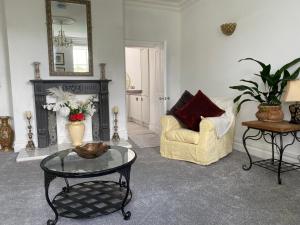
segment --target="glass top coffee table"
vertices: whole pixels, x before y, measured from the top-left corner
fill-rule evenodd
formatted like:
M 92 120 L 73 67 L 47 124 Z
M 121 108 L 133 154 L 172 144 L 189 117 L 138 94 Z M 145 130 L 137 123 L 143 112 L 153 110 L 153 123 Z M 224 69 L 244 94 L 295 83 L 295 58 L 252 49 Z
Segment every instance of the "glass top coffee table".
M 132 197 L 132 193 L 130 189 L 130 173 L 131 167 L 136 159 L 136 154 L 133 150 L 118 146 L 114 146 L 98 158 L 90 159 L 85 159 L 80 157 L 71 149 L 64 150 L 51 155 L 42 160 L 40 165 L 44 172 L 44 182 L 46 199 L 49 205 L 55 213 L 55 219 L 46 221 L 48 225 L 56 225 L 59 216 L 76 219 L 81 218 L 91 218 L 112 213 L 120 209 L 125 220 L 130 219 L 131 211 L 125 211 L 125 207 L 130 201 Z M 112 181 L 97 181 L 93 180 L 80 183 L 70 186 L 68 178 L 90 178 L 112 174 L 117 172 L 120 176 L 118 182 Z M 49 187 L 51 182 L 57 177 L 65 179 L 66 185 L 51 201 L 49 195 Z

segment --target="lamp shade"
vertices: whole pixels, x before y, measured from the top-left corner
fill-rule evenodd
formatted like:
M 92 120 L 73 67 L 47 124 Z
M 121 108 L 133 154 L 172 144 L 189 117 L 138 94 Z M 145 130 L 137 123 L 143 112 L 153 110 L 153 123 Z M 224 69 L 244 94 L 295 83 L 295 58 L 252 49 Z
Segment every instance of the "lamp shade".
M 292 81 L 288 81 L 286 92 L 284 97 L 284 101 L 289 102 L 295 102 L 300 101 L 300 80 L 290 80 Z

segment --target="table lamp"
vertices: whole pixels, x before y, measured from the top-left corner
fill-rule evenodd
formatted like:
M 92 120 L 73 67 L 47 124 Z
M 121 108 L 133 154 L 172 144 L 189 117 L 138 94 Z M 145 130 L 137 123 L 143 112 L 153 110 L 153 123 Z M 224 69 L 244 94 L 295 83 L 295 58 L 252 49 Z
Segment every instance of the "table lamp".
M 284 101 L 289 102 L 295 102 L 295 104 L 291 104 L 289 107 L 289 108 L 291 115 L 291 119 L 290 123 L 299 124 L 300 124 L 300 80 L 290 80 L 292 81 L 288 81 L 286 92 L 284 97 Z

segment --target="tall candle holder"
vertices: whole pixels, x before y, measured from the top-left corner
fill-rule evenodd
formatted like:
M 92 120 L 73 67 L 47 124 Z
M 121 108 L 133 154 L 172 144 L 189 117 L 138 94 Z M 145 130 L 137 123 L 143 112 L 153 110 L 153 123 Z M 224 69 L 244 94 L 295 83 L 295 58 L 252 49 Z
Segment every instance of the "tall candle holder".
M 30 111 L 27 111 L 26 114 L 26 118 L 28 122 L 28 127 L 27 125 L 28 131 L 28 138 L 29 138 L 28 142 L 26 146 L 26 150 L 33 150 L 35 149 L 35 145 L 32 138 L 33 138 L 32 128 L 31 121 L 32 115 Z
M 120 140 L 120 138 L 118 132 L 118 113 L 119 111 L 117 106 L 115 106 L 114 108 L 113 106 L 114 122 L 114 133 L 112 137 L 112 141 L 115 142 L 119 142 Z

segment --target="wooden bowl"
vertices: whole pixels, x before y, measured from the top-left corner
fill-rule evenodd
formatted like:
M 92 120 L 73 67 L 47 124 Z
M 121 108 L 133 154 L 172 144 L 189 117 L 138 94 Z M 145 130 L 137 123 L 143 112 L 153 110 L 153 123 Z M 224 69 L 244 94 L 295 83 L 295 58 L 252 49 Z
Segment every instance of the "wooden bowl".
M 89 143 L 82 146 L 77 146 L 72 150 L 77 153 L 77 155 L 83 158 L 87 159 L 91 159 L 96 158 L 100 156 L 106 152 L 109 148 L 109 146 L 101 142 L 97 143 Z

